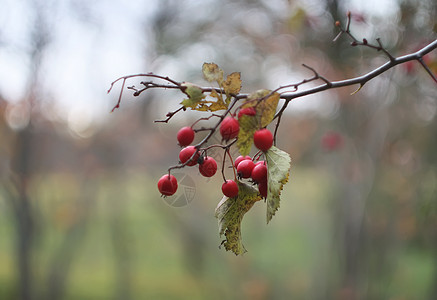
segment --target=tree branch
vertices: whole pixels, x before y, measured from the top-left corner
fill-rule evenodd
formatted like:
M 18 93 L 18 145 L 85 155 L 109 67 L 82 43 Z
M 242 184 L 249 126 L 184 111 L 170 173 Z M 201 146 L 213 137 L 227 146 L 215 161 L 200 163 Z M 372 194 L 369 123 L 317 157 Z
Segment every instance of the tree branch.
M 357 77 L 339 81 L 327 82 L 325 84 L 321 85 L 302 91 L 289 94 L 282 94 L 280 97 L 286 101 L 282 107 L 275 116 L 275 118 L 279 117 L 287 107 L 288 103 L 293 99 L 317 93 L 330 89 L 337 88 L 359 84 L 361 87 L 369 81 L 395 66 L 406 62 L 416 60 L 421 61 L 423 56 L 437 48 L 437 39 L 419 50 L 413 53 L 396 58 L 394 58 L 381 66 L 363 75 Z M 428 67 L 424 67 L 427 71 L 436 83 L 437 83 L 435 76 Z M 423 66 L 425 64 L 421 62 Z

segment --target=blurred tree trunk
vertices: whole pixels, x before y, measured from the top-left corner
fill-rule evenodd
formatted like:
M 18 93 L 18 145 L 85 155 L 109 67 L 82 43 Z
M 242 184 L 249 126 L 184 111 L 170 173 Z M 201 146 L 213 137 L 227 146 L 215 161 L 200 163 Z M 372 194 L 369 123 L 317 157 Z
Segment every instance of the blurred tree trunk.
M 125 204 L 121 201 L 127 192 L 118 186 L 117 185 L 111 194 L 113 195 L 110 200 L 111 206 L 111 211 L 109 217 L 109 228 L 111 236 L 111 240 L 114 251 L 115 275 L 115 290 L 114 299 L 121 300 L 127 300 L 132 299 L 132 273 L 131 262 L 132 258 L 131 251 L 131 240 L 129 231 L 127 225 Z M 122 182 L 119 178 L 113 182 Z M 115 169 L 114 174 L 118 173 Z
M 89 172 L 86 172 L 81 176 L 82 180 L 79 187 L 81 192 L 79 198 L 70 200 L 76 202 L 76 210 L 80 212 L 79 216 L 67 231 L 61 244 L 53 255 L 48 269 L 47 286 L 47 294 L 45 299 L 50 300 L 64 299 L 67 283 L 67 278 L 71 266 L 85 235 L 88 223 L 94 209 L 95 204 L 96 190 L 91 180 Z
M 17 244 L 18 288 L 19 299 L 25 300 L 36 299 L 36 294 L 34 288 L 32 266 L 32 256 L 37 222 L 34 208 L 29 193 L 28 185 L 33 174 L 33 163 L 35 158 L 33 154 L 35 143 L 34 129 L 32 123 L 32 116 L 34 107 L 38 96 L 39 82 L 39 75 L 43 52 L 49 41 L 49 35 L 43 13 L 43 8 L 36 2 L 30 2 L 35 14 L 35 21 L 31 37 L 32 39 L 31 43 L 30 61 L 31 69 L 28 75 L 28 92 L 26 97 L 23 101 L 25 106 L 29 111 L 29 121 L 27 126 L 16 134 L 14 146 L 12 146 L 11 171 L 12 180 L 15 191 L 9 191 L 10 199 L 9 200 L 12 204 L 14 216 L 16 222 Z
M 30 176 L 29 156 L 32 146 L 32 137 L 31 128 L 29 127 L 18 133 L 14 153 L 15 157 L 17 178 L 15 183 L 18 194 L 16 198 L 11 200 L 15 202 L 14 209 L 15 217 L 17 225 L 17 260 L 19 275 L 19 291 L 20 299 L 26 300 L 34 298 L 32 278 L 32 265 L 31 257 L 33 246 L 35 222 L 33 207 L 28 194 L 27 184 Z

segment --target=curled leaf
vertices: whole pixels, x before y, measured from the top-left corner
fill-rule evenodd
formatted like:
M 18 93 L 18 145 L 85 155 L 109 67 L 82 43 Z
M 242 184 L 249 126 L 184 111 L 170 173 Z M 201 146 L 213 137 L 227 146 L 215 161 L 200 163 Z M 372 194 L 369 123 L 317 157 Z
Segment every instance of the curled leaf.
M 219 203 L 215 211 L 215 217 L 218 219 L 220 236 L 224 234 L 226 239 L 221 243 L 227 251 L 231 250 L 234 254 L 239 255 L 245 253 L 246 249 L 242 243 L 241 228 L 241 224 L 244 214 L 253 207 L 254 203 L 262 199 L 260 195 L 256 189 L 249 185 L 244 183 L 238 182 L 239 192 L 238 196 L 233 198 L 228 198 L 225 195 Z
M 222 69 L 219 68 L 217 64 L 213 63 L 204 63 L 202 67 L 202 72 L 205 79 L 209 82 L 212 82 L 217 81 L 220 85 L 223 81 L 224 74 Z
M 268 172 L 268 189 L 266 203 L 267 201 L 267 224 L 272 218 L 278 209 L 280 205 L 280 195 L 284 185 L 288 182 L 290 167 L 291 169 L 291 158 L 289 154 L 279 149 L 274 146 L 272 146 L 265 154 Z

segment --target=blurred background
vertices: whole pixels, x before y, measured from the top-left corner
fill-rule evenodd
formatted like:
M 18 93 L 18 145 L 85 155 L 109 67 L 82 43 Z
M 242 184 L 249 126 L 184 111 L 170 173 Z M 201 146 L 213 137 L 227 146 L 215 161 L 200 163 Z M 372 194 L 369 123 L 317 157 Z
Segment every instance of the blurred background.
M 335 20 L 345 22 L 346 11 L 352 11 L 352 33 L 373 42 L 377 36 L 395 57 L 409 53 L 436 39 L 437 3 L 433 0 L 241 0 L 185 0 L 85 1 L 81 0 L 0 0 L 0 299 L 437 299 L 437 87 L 418 63 L 400 65 L 369 82 L 362 90 L 352 96 L 356 86 L 332 90 L 292 101 L 279 129 L 278 147 L 291 154 L 293 162 L 289 184 L 285 186 L 279 211 L 267 227 L 265 219 L 265 203 L 257 203 L 243 220 L 242 233 L 247 253 L 239 257 L 218 248 L 221 242 L 214 210 L 221 197 L 221 178 L 205 179 L 194 169 L 179 170 L 180 188 L 176 197 L 161 199 L 156 187 L 157 179 L 178 161 L 177 129 L 193 123 L 200 115 L 191 111 L 175 116 L 169 124 L 153 123 L 178 106 L 184 95 L 170 91 L 149 91 L 136 98 L 126 90 L 120 109 L 110 112 L 117 100 L 120 84 L 108 95 L 109 83 L 123 75 L 150 72 L 168 76 L 175 80 L 207 85 L 200 75 L 203 62 L 216 62 L 226 73 L 241 72 L 244 92 L 276 87 L 313 76 L 301 63 L 307 64 L 332 81 L 364 74 L 387 60 L 382 53 L 348 45 L 346 38 L 331 42 L 339 30 L 333 25 Z M 437 73 L 437 51 L 424 57 L 431 68 Z M 126 84 L 139 86 L 140 79 L 134 79 Z

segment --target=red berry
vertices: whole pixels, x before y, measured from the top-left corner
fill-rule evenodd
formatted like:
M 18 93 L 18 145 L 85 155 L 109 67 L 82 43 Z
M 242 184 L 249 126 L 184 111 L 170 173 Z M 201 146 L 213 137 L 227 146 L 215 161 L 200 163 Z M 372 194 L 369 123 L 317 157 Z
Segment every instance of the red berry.
M 222 186 L 222 191 L 224 195 L 230 198 L 237 196 L 238 194 L 239 188 L 238 190 L 238 185 L 235 181 L 231 180 L 226 180 L 226 181 Z
M 242 178 L 250 178 L 252 170 L 253 170 L 254 166 L 254 164 L 252 160 L 250 159 L 245 159 L 238 164 L 237 169 L 238 176 Z
M 225 141 L 227 141 L 234 138 L 238 136 L 239 130 L 239 124 L 237 120 L 235 118 L 231 117 L 226 117 L 222 122 L 220 126 L 220 133 L 222 137 Z
M 407 61 L 407 62 L 403 64 L 403 67 L 407 74 L 411 75 L 411 74 L 415 72 L 415 62 L 413 61 Z
M 245 156 L 241 156 L 241 155 L 239 156 L 235 159 L 234 164 L 235 168 L 237 168 L 239 163 L 244 160 L 248 159 L 251 160 L 251 157 L 247 155 Z
M 268 151 L 273 144 L 273 136 L 271 132 L 267 129 L 260 129 L 255 132 L 254 137 L 254 143 L 257 148 L 264 152 Z
M 253 169 L 251 174 L 251 178 L 252 178 L 254 182 L 259 183 L 267 181 L 267 166 L 264 164 L 257 164 Z
M 257 115 L 256 114 L 256 111 L 254 107 L 250 107 L 241 109 L 240 110 L 238 114 L 238 118 L 241 118 L 242 115 L 253 116 Z
M 177 139 L 179 143 L 180 146 L 184 147 L 189 145 L 193 142 L 195 134 L 194 130 L 190 127 L 184 127 L 180 129 L 177 134 Z
M 259 162 L 255 163 L 255 167 L 256 166 L 260 164 L 266 165 L 264 164 L 266 164 L 265 161 L 257 161 Z
M 178 187 L 177 181 L 175 177 L 173 175 L 165 174 L 159 179 L 158 184 L 158 189 L 162 195 L 166 196 L 170 196 L 174 194 L 176 191 Z
M 179 156 L 180 162 L 183 164 L 191 158 L 196 151 L 196 148 L 193 146 L 189 146 L 184 148 L 180 151 Z M 186 164 L 189 166 L 193 166 L 197 164 L 198 159 L 200 155 L 198 151 L 195 156 L 193 158 L 189 163 Z
M 178 183 L 176 178 L 174 177 L 176 176 L 170 175 L 171 182 L 173 186 L 174 190 L 175 193 L 178 187 Z
M 205 157 L 202 164 L 199 165 L 199 170 L 202 175 L 206 177 L 211 177 L 216 173 L 217 169 L 217 164 L 214 158 L 210 157 Z
M 267 181 L 263 182 L 261 182 L 258 184 L 258 188 L 259 192 L 260 193 L 262 197 L 267 198 L 268 188 Z
M 343 140 L 342 136 L 339 133 L 335 132 L 328 132 L 323 136 L 321 141 L 322 145 L 323 148 L 328 151 L 334 151 L 338 149 L 342 146 Z

